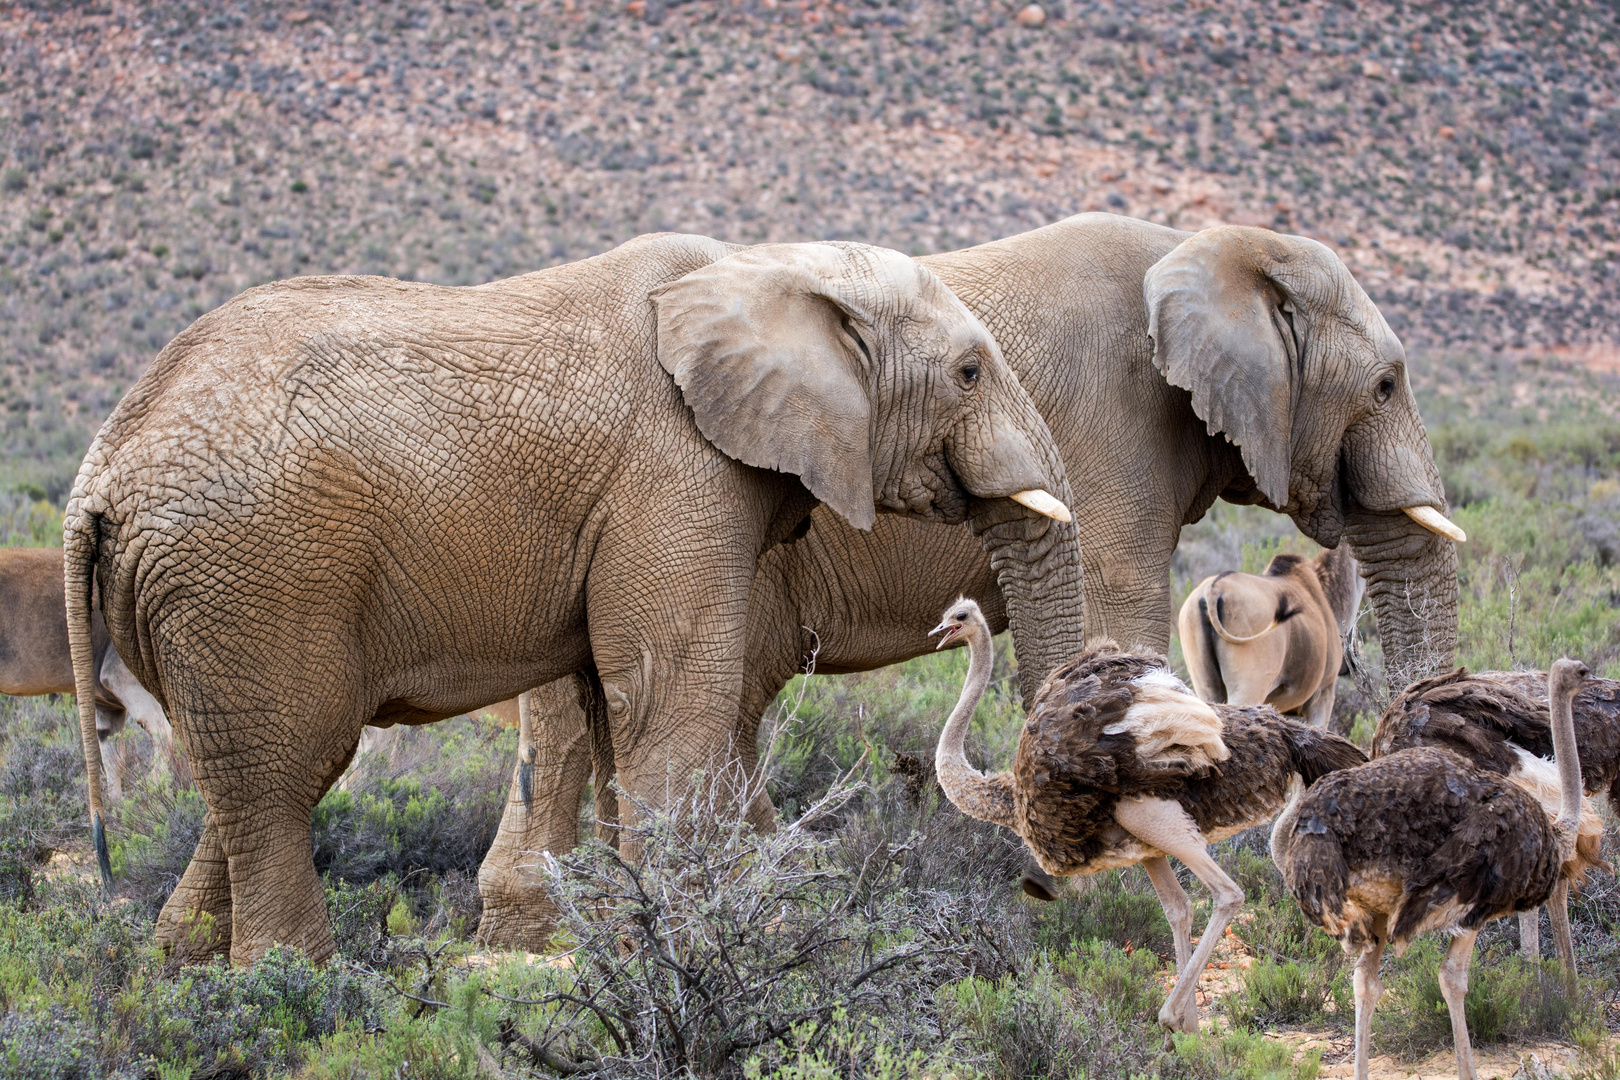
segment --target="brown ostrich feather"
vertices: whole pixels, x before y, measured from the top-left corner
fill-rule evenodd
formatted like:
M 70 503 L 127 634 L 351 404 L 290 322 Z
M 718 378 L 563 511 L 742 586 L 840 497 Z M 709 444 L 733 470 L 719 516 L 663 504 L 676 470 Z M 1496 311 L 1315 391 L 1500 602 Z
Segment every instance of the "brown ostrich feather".
M 1560 875 L 1560 848 L 1553 822 L 1530 794 L 1501 775 L 1448 750 L 1424 747 L 1398 751 L 1357 768 L 1326 775 L 1303 796 L 1286 842 L 1291 851 L 1282 868 L 1287 885 L 1307 916 L 1354 951 L 1372 944 L 1376 920 L 1389 915 L 1389 939 L 1399 953 L 1416 935 L 1431 929 L 1477 929 L 1490 919 L 1537 907 L 1546 901 Z M 1392 893 L 1400 896 L 1393 910 L 1386 905 Z
M 1553 755 L 1546 672 L 1470 672 L 1462 668 L 1415 683 L 1398 696 L 1381 717 L 1372 745 L 1374 759 L 1421 746 L 1453 751 L 1482 770 L 1509 777 L 1538 797 L 1542 807 L 1555 816 L 1559 796 L 1555 771 L 1549 766 L 1527 775 L 1517 747 L 1543 760 Z M 1591 680 L 1576 696 L 1572 709 L 1581 760 L 1583 788 L 1588 795 L 1612 787 L 1620 766 L 1620 680 Z M 1584 806 L 1574 857 L 1564 871 L 1578 887 L 1589 868 L 1609 869 L 1601 854 L 1603 823 L 1593 807 Z
M 1208 706 L 1219 726 L 1213 729 L 1197 718 L 1187 724 L 1185 741 L 1160 748 L 1164 728 L 1153 729 L 1153 754 L 1142 753 L 1139 728 L 1129 723 L 1127 714 L 1142 702 L 1144 688 L 1139 681 L 1165 669 L 1162 655 L 1124 650 L 1103 641 L 1051 675 L 1038 694 L 1019 743 L 1009 780 L 1016 828 L 1047 872 L 1058 875 L 1082 873 L 1127 839 L 1113 819 L 1120 798 L 1151 796 L 1179 802 L 1203 834 L 1217 834 L 1267 820 L 1284 804 L 1292 777 L 1299 772 L 1308 784 L 1324 773 L 1361 764 L 1366 758 L 1349 742 L 1281 715 L 1268 706 Z M 1183 692 L 1182 701 L 1202 705 Z

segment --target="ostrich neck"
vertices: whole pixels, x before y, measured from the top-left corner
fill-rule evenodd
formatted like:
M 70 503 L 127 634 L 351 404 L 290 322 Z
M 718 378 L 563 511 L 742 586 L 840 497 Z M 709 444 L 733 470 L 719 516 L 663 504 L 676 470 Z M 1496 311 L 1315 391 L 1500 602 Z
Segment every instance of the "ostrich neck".
M 987 627 L 967 638 L 970 660 L 968 674 L 958 701 L 944 726 L 936 752 L 936 775 L 949 800 L 969 816 L 1012 827 L 1013 823 L 1003 809 L 1005 799 L 996 799 L 991 779 L 968 763 L 965 751 L 965 739 L 974 711 L 988 684 L 992 666 L 991 650 L 980 640 L 989 637 Z
M 1301 778 L 1296 775 L 1292 780 L 1285 806 L 1275 819 L 1270 838 L 1270 850 L 1273 861 L 1287 880 L 1288 872 L 1286 868 L 1294 838 L 1294 828 L 1306 788 Z
M 1561 807 L 1558 822 L 1561 832 L 1566 833 L 1570 850 L 1565 855 L 1566 862 L 1573 852 L 1573 843 L 1580 819 L 1583 789 L 1580 764 L 1573 727 L 1572 700 L 1580 686 L 1577 684 L 1550 686 L 1551 730 L 1553 739 L 1555 760 L 1559 771 L 1561 790 Z

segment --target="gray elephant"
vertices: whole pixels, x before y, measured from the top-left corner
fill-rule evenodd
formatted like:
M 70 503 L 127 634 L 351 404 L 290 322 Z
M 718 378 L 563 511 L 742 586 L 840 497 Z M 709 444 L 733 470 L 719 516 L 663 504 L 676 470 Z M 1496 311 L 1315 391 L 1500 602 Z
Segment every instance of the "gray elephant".
M 739 248 L 702 237 L 660 234 L 591 259 L 479 287 L 458 289 L 363 277 L 297 279 L 253 289 L 198 320 L 167 346 L 99 432 L 75 481 L 64 524 L 68 621 L 90 776 L 93 836 L 107 872 L 91 699 L 90 598 L 96 585 L 112 642 L 171 717 L 208 810 L 199 848 L 159 919 L 159 939 L 185 957 L 225 947 L 242 963 L 279 941 L 323 960 L 334 949 L 309 845 L 311 809 L 348 764 L 365 723 L 428 723 L 589 667 L 600 675 L 621 783 L 652 798 L 684 783 L 731 738 L 742 688 L 748 597 L 760 555 L 799 530 L 818 501 L 859 530 L 888 512 L 959 523 L 975 512 L 1034 517 L 1007 497 L 1055 507 L 1070 494 L 1051 436 L 988 332 L 929 270 L 893 251 L 828 243 Z M 1054 587 L 1077 597 L 1080 574 L 1072 529 L 1041 518 L 1042 554 L 1069 566 Z
M 1402 344 L 1339 258 L 1318 242 L 1255 228 L 1219 227 L 1192 234 L 1114 215 L 1085 213 L 1022 235 L 922 260 L 988 325 L 1054 434 L 1076 489 L 1075 517 L 1085 565 L 1085 630 L 1129 646 L 1166 650 L 1173 619 L 1168 568 L 1183 525 L 1198 521 L 1217 498 L 1286 512 L 1305 534 L 1328 548 L 1346 542 L 1358 561 L 1377 620 L 1392 686 L 1453 661 L 1456 639 L 1457 563 L 1443 489 L 1407 378 Z M 1008 566 L 961 535 L 924 522 L 889 518 L 861 534 L 819 509 L 804 540 L 765 554 L 750 602 L 747 678 L 740 701 L 737 746 L 750 768 L 761 714 L 815 646 L 817 672 L 864 671 L 920 655 L 932 647 L 923 632 L 959 594 L 977 598 L 994 630 L 1021 623 L 1038 588 L 1013 595 L 1004 588 L 1030 565 Z M 588 699 L 584 709 L 562 709 L 536 721 L 532 802 L 526 806 L 517 783 L 480 877 L 487 939 L 536 947 L 551 932 L 550 908 L 531 869 L 534 850 L 565 850 L 577 840 L 577 810 L 593 744 L 600 760 L 630 748 L 575 733 L 594 711 Z M 1020 683 L 1027 702 L 1051 665 L 1028 666 L 1020 643 Z M 768 825 L 774 812 L 762 797 L 749 816 Z M 1078 636 L 1082 612 L 1066 613 L 1069 636 Z M 1045 888 L 1037 873 L 1025 886 L 1039 895 Z

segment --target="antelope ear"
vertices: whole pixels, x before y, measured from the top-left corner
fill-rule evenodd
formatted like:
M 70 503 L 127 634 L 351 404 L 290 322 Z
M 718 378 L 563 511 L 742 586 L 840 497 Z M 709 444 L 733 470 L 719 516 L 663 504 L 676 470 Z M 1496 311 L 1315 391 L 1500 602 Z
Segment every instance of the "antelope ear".
M 1201 231 L 1178 246 L 1148 270 L 1143 284 L 1156 367 L 1171 384 L 1191 391 L 1193 408 L 1211 434 L 1223 433 L 1239 448 L 1245 465 L 1266 498 L 1279 510 L 1290 502 L 1291 436 L 1295 380 L 1292 368 L 1299 358 L 1299 340 L 1283 306 L 1289 300 L 1272 272 L 1277 260 L 1288 258 L 1284 238 L 1260 229 L 1223 226 Z
M 870 400 L 872 321 L 855 302 L 858 262 L 850 252 L 826 243 L 753 247 L 721 259 L 650 292 L 656 310 L 657 354 L 660 364 L 673 376 L 703 435 L 724 453 L 749 465 L 795 474 L 815 496 L 857 528 L 870 529 L 875 521 L 871 441 Z

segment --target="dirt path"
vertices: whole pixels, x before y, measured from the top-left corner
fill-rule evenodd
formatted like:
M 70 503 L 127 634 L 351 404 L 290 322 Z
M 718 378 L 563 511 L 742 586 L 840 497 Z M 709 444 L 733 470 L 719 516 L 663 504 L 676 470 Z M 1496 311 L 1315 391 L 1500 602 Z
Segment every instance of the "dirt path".
M 1479 1080 L 1536 1080 L 1565 1075 L 1576 1065 L 1576 1048 L 1552 1042 L 1475 1050 L 1475 1062 Z M 1206 1020 L 1215 1012 L 1220 998 L 1243 989 L 1243 971 L 1252 965 L 1254 955 L 1236 931 L 1246 919 L 1235 919 L 1214 951 L 1210 965 L 1199 977 L 1197 999 Z M 1350 1033 L 1300 1031 L 1267 1034 L 1269 1038 L 1291 1044 L 1297 1060 L 1310 1050 L 1322 1051 L 1321 1080 L 1335 1080 L 1354 1076 L 1353 1038 Z M 1417 1061 L 1403 1061 L 1391 1055 L 1374 1055 L 1369 1062 L 1369 1080 L 1452 1080 L 1457 1074 L 1455 1058 L 1448 1048 Z M 1173 976 L 1166 976 L 1166 991 L 1173 985 Z
M 1576 1051 L 1573 1047 L 1548 1043 L 1476 1050 L 1475 1062 L 1479 1080 L 1507 1080 L 1518 1077 L 1530 1080 L 1564 1075 L 1575 1066 Z M 1322 1051 L 1321 1080 L 1353 1077 L 1354 1071 L 1352 1036 L 1309 1032 L 1293 1032 L 1270 1036 L 1293 1046 L 1297 1057 L 1312 1049 Z M 1454 1055 L 1447 1048 L 1416 1062 L 1402 1061 L 1390 1055 L 1374 1055 L 1369 1062 L 1369 1080 L 1453 1080 L 1457 1074 Z

